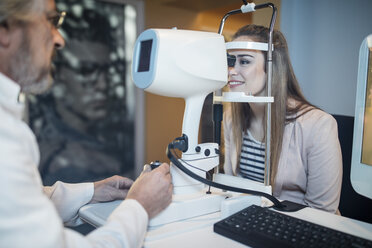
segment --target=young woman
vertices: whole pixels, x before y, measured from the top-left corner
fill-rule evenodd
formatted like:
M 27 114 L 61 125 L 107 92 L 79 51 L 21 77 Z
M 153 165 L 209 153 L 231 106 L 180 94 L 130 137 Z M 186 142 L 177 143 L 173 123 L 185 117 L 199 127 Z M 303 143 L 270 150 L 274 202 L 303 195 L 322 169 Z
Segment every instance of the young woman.
M 289 200 L 333 213 L 337 212 L 339 203 L 342 177 L 342 158 L 337 129 L 337 124 L 334 118 L 308 102 L 303 96 L 291 65 L 286 40 L 280 31 L 274 31 L 273 38 L 273 69 L 272 92 L 274 99 L 271 109 L 271 175 L 270 182 L 273 188 L 273 195 L 282 200 Z M 224 114 L 224 127 L 225 157 L 224 170 L 226 174 L 235 175 L 261 182 L 264 180 L 265 132 L 265 103 L 232 103 L 226 110 Z M 228 50 L 229 56 L 235 60 L 235 65 L 229 67 L 229 84 L 230 91 L 240 91 L 256 96 L 266 96 L 266 52 L 255 50 Z M 241 28 L 233 37 L 233 41 L 248 41 L 268 43 L 269 28 L 253 25 L 248 25 Z

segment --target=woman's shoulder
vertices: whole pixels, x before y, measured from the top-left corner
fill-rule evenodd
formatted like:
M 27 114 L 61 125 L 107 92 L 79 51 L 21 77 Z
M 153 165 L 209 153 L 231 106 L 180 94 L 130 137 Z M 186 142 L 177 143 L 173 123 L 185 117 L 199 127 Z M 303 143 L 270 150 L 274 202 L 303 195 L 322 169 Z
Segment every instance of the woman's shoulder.
M 307 106 L 297 114 L 299 114 L 299 116 L 296 121 L 300 123 L 307 123 L 312 125 L 330 123 L 335 122 L 335 121 L 334 117 L 330 114 L 318 108 L 311 106 Z
M 291 115 L 292 116 L 287 116 L 288 121 L 289 120 L 293 120 L 297 123 L 308 124 L 314 124 L 326 122 L 335 122 L 335 120 L 332 115 L 312 105 L 308 104 L 302 104 L 302 105 L 296 113 Z M 292 99 L 288 101 L 289 106 L 293 107 L 291 108 L 296 108 L 300 103 L 297 101 Z
M 330 114 L 318 108 L 316 108 L 311 106 L 303 112 L 293 123 L 296 129 L 300 129 L 304 136 L 305 137 L 311 137 L 313 138 L 321 136 L 327 137 L 330 134 L 336 132 L 337 134 L 337 123 L 334 117 Z

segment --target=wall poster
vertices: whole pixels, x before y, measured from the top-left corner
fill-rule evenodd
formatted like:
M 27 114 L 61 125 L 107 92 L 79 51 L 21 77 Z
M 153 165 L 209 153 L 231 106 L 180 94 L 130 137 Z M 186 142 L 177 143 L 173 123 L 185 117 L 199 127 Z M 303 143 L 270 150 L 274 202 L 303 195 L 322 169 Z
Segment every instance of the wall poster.
M 30 96 L 28 100 L 29 108 L 28 113 L 30 126 L 35 133 L 39 144 L 41 156 L 39 169 L 44 185 L 50 185 L 59 180 L 70 183 L 89 181 L 94 181 L 117 174 L 132 177 L 134 170 L 134 153 L 135 89 L 130 79 L 130 66 L 131 54 L 128 53 L 137 34 L 136 25 L 136 8 L 120 1 L 86 0 L 82 1 L 72 0 L 56 0 L 57 10 L 67 12 L 66 19 L 60 30 L 66 42 L 65 48 L 57 51 L 54 60 L 54 83 L 50 90 L 45 94 L 37 96 Z

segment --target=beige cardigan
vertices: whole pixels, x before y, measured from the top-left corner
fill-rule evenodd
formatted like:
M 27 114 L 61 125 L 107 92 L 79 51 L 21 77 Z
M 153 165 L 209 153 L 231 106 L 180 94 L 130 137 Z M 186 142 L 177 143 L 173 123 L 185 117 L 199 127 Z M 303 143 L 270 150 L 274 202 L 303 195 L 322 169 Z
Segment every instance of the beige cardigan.
M 297 119 L 297 120 L 286 125 L 283 136 L 282 150 L 274 187 L 273 195 L 282 200 L 288 200 L 307 205 L 311 207 L 324 210 L 333 213 L 337 212 L 340 198 L 342 175 L 342 158 L 340 146 L 338 138 L 337 124 L 334 118 L 330 115 L 318 109 L 313 109 Z M 225 155 L 224 170 L 226 174 L 232 175 L 236 175 L 237 159 L 237 151 L 232 132 L 231 110 L 227 110 L 224 115 L 224 131 Z

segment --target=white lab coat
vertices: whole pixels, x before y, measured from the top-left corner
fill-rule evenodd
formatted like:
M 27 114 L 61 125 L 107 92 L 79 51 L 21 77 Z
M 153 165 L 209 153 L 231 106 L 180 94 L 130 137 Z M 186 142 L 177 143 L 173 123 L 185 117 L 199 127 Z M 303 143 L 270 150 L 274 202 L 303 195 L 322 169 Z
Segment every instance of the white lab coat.
M 24 107 L 18 100 L 20 89 L 19 85 L 0 73 L 0 214 L 0 247 L 115 247 L 140 247 L 146 232 L 148 221 L 148 215 L 142 206 L 135 200 L 126 200 L 113 212 L 104 226 L 84 236 L 70 229 L 64 228 L 64 224 L 73 225 L 81 223 L 77 213 L 80 207 L 88 203 L 93 195 L 93 183 L 73 184 L 57 183 L 51 187 L 43 187 L 38 170 L 39 152 L 35 136 L 26 124 L 21 120 Z

